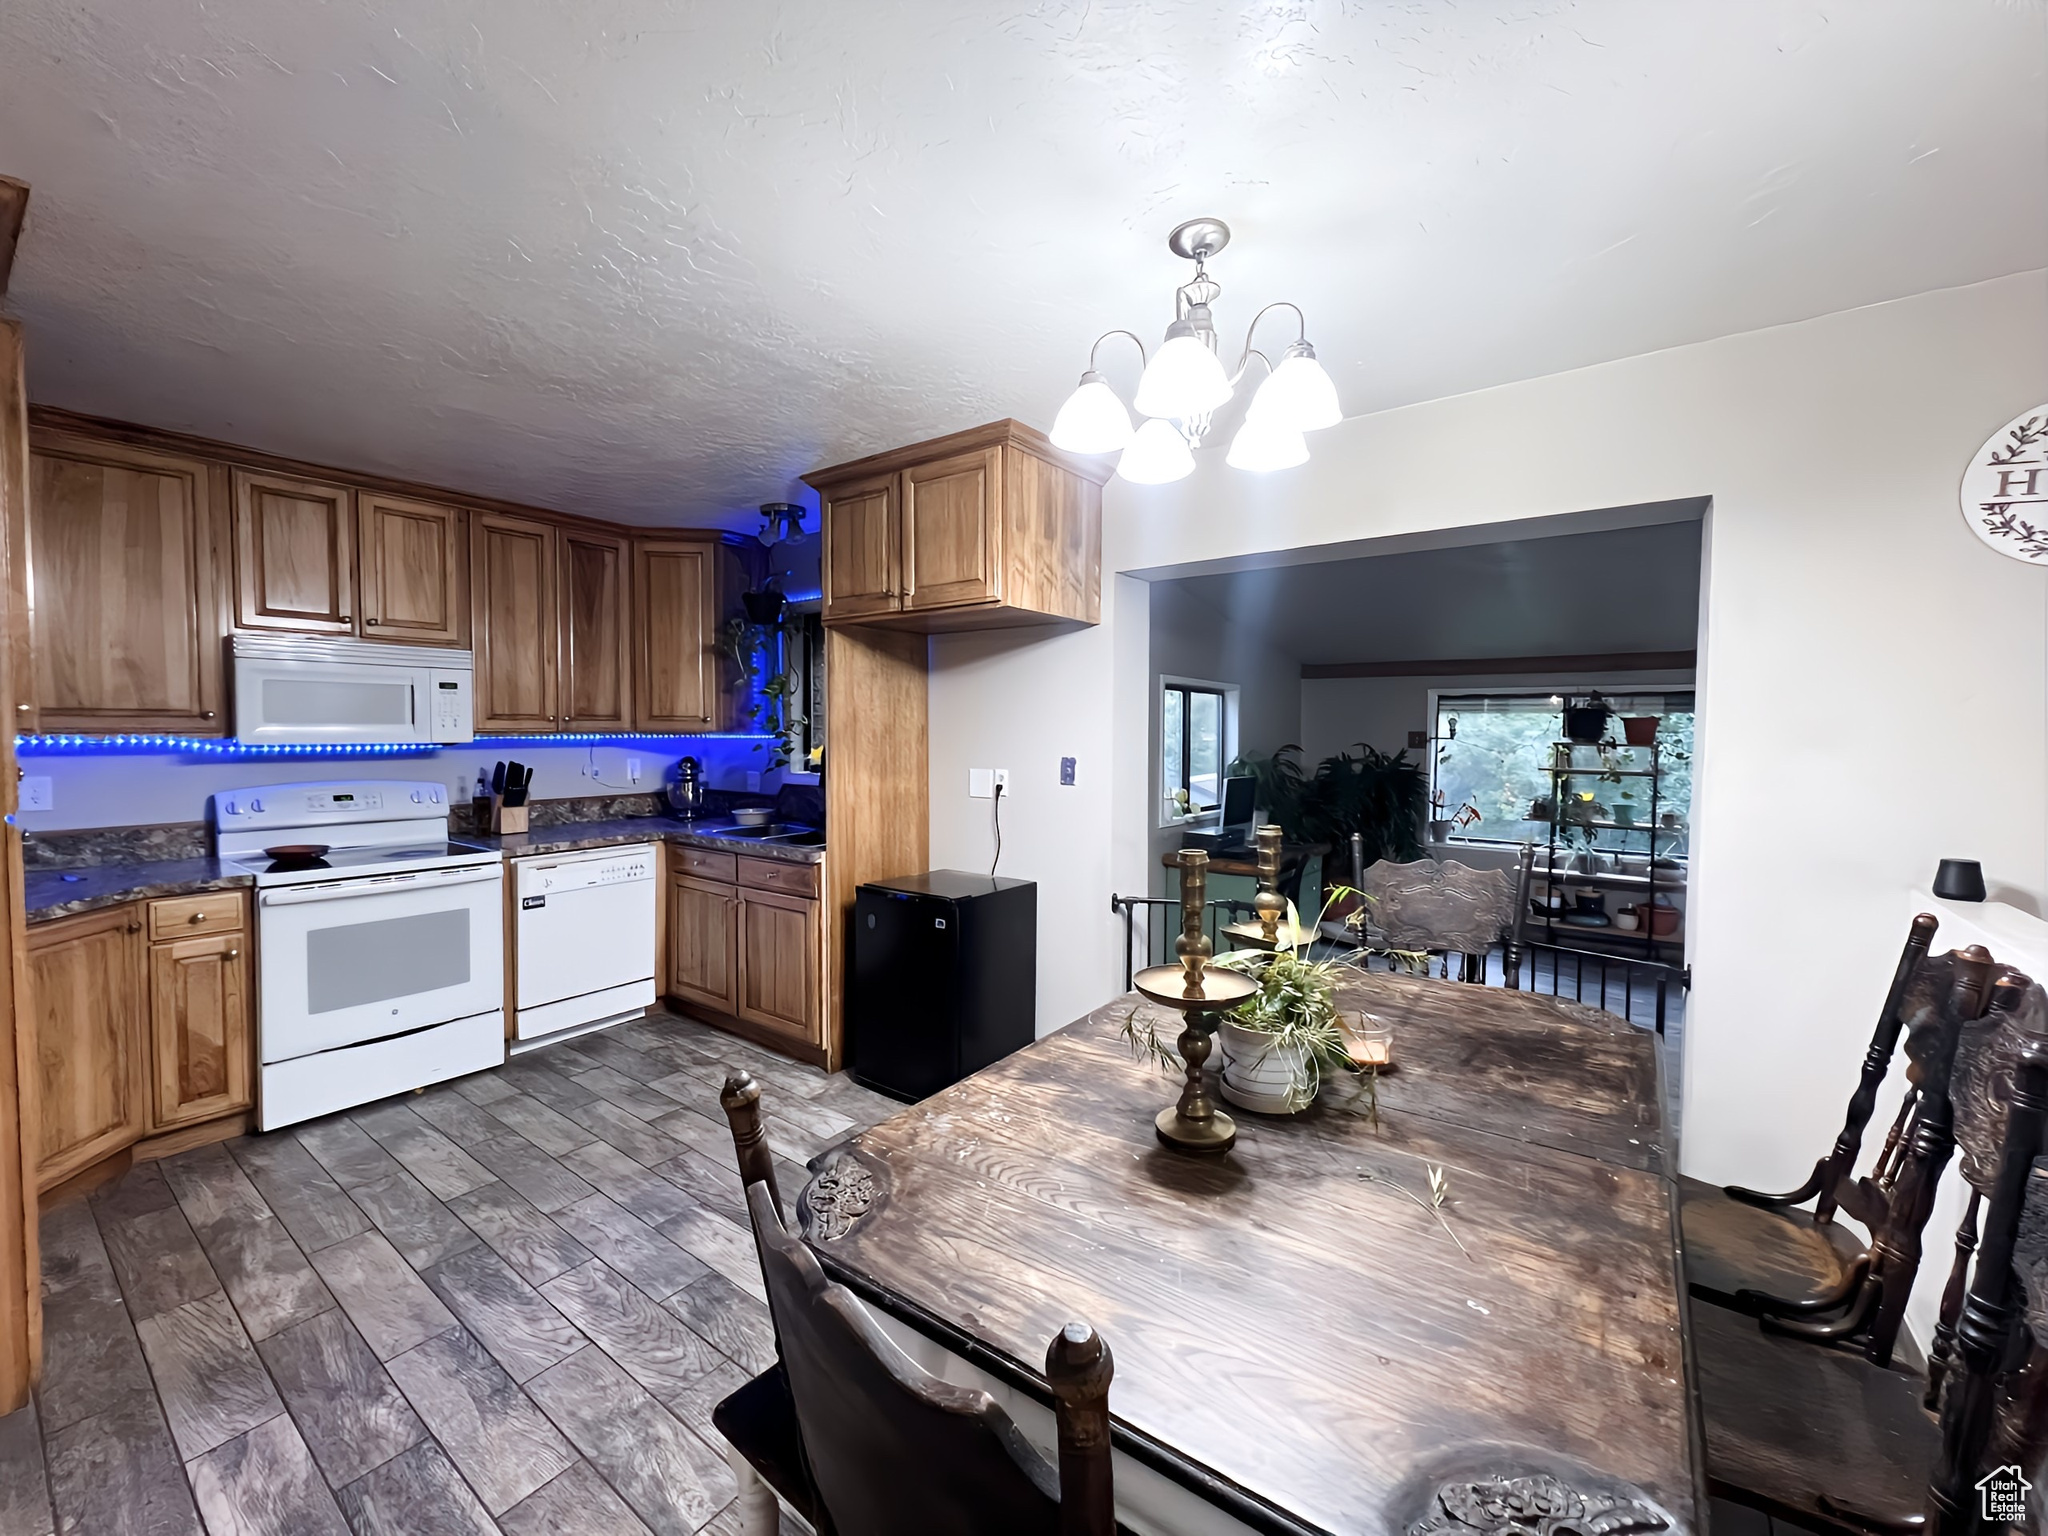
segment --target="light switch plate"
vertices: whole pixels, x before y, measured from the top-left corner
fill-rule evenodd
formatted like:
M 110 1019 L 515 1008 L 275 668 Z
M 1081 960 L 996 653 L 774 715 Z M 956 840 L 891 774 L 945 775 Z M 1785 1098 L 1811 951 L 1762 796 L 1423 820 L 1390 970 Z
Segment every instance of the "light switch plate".
M 53 778 L 48 775 L 24 775 L 19 782 L 19 809 L 23 811 L 48 811 L 54 808 Z
M 1076 782 L 1076 761 L 1074 757 L 1069 756 L 1060 758 L 1060 774 L 1059 781 L 1062 786 L 1074 786 Z
M 969 795 L 973 798 L 992 798 L 994 793 L 994 770 L 983 768 L 969 768 Z

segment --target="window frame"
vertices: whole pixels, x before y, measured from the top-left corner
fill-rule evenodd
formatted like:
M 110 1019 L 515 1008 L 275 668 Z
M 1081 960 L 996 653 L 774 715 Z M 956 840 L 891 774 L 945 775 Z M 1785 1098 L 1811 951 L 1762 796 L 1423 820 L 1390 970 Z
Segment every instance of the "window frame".
M 1441 740 L 1438 734 L 1444 700 L 1473 699 L 1569 698 L 1597 691 L 1615 698 L 1649 695 L 1690 695 L 1695 699 L 1691 713 L 1698 720 L 1697 683 L 1676 684 L 1634 683 L 1616 681 L 1592 682 L 1580 680 L 1522 687 L 1431 687 L 1428 691 L 1427 792 L 1432 798 L 1437 790 L 1438 752 Z M 1522 847 L 1524 840 L 1470 835 L 1452 831 L 1441 846 L 1461 845 L 1475 848 L 1512 849 Z M 1690 848 L 1686 852 L 1671 855 L 1681 863 L 1690 863 Z M 1545 840 L 1538 840 L 1535 846 L 1545 847 Z M 1425 808 L 1425 816 L 1434 815 L 1433 810 Z
M 1162 828 L 1214 825 L 1221 812 L 1221 780 L 1237 754 L 1238 686 L 1221 681 L 1162 674 L 1156 679 L 1155 702 L 1157 734 L 1154 785 L 1157 827 Z M 1165 703 L 1168 692 L 1182 693 L 1182 737 L 1177 781 L 1181 787 L 1190 787 L 1192 743 L 1192 698 L 1197 695 L 1211 695 L 1219 700 L 1219 801 L 1216 805 L 1185 818 L 1172 818 L 1167 813 Z

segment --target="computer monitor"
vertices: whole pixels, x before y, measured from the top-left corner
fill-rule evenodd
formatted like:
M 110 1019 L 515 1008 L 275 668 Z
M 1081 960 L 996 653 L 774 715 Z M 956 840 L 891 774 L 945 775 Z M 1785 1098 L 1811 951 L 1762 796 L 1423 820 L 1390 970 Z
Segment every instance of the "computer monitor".
M 1218 827 L 1222 840 L 1230 842 L 1249 841 L 1255 817 L 1256 777 L 1245 775 L 1225 778 Z

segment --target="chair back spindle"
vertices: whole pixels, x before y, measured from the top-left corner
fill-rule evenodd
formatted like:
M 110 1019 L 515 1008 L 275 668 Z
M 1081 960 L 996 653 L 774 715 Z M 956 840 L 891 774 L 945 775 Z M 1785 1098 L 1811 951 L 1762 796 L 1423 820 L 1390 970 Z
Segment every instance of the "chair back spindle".
M 1814 1177 L 1818 1185 L 1814 1219 L 1818 1222 L 1830 1221 L 1838 1203 L 1837 1187 L 1852 1177 L 1861 1148 L 1863 1133 L 1873 1112 L 1882 1081 L 1888 1073 L 1902 1027 L 1901 1006 L 1910 980 L 1929 952 L 1939 922 L 1932 914 L 1916 914 L 1867 1051 L 1857 1085 L 1847 1108 L 1844 1126 L 1828 1156 L 1817 1166 Z M 1893 1124 L 1895 1137 L 1906 1113 L 1902 1107 L 1901 1118 Z
M 2007 1097 L 2002 1137 L 1985 1203 L 1981 1247 L 1956 1328 L 1957 1373 L 1949 1383 L 1942 1404 L 1941 1449 L 1930 1488 L 1929 1526 L 1936 1536 L 1956 1536 L 1979 1525 L 1977 1486 L 1999 1414 L 1999 1377 L 2010 1356 L 2022 1299 L 2014 1260 L 2025 1261 L 2021 1233 L 2031 1187 L 2040 1185 L 2033 1172 L 2048 1122 L 2048 1036 L 2030 1033 L 2020 1036 L 2011 1057 L 2009 1097 L 2004 1093 L 2003 1072 L 1987 1074 L 1988 1098 Z M 2007 974 L 1994 987 L 1997 1021 L 2002 1026 L 2017 1015 L 2030 987 L 2025 978 Z M 1965 1116 L 1965 1134 L 1972 1142 L 1965 1169 L 1994 1161 L 1986 1136 L 1986 1117 Z M 2008 1427 L 2039 1419 L 2039 1404 L 2017 1404 L 2004 1415 Z M 2041 1373 L 2022 1370 L 2008 1384 L 2007 1403 L 2014 1403 L 2011 1388 L 2037 1389 Z M 2039 1230 L 2039 1213 L 2029 1227 Z
M 758 1082 L 745 1069 L 731 1068 L 719 1098 L 729 1124 L 743 1186 L 759 1182 L 766 1185 L 771 1202 L 779 1219 L 785 1211 L 774 1171 L 772 1151 L 767 1142 L 760 1112 L 761 1091 Z
M 1058 1471 L 1060 1490 L 1060 1536 L 1115 1536 L 1108 1390 L 1114 1370 L 1110 1348 L 1088 1324 L 1070 1321 L 1048 1347 L 1045 1370 L 1048 1382 L 1058 1404 Z

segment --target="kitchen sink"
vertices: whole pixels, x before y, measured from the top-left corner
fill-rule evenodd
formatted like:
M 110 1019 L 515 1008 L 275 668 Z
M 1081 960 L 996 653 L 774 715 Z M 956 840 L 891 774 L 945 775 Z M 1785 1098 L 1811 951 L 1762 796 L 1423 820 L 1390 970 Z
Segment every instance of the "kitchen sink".
M 702 829 L 707 835 L 760 842 L 771 842 L 794 846 L 824 846 L 826 836 L 822 830 L 801 824 L 787 823 L 770 823 L 759 827 L 742 827 L 738 826 L 708 827 Z

